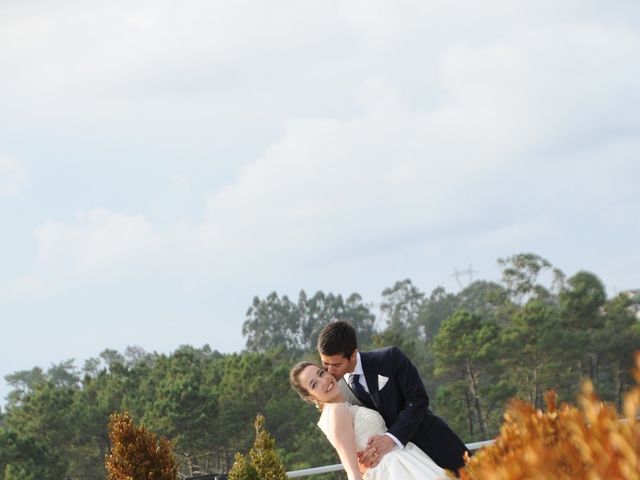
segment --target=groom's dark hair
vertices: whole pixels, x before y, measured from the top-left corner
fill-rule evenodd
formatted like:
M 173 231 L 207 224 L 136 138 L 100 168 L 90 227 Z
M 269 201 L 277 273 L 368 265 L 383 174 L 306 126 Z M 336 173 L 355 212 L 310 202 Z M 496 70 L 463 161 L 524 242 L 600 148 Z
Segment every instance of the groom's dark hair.
M 319 353 L 325 355 L 333 355 L 340 354 L 347 358 L 349 358 L 357 348 L 357 336 L 354 327 L 346 321 L 336 320 L 326 325 L 319 334 L 317 346 Z

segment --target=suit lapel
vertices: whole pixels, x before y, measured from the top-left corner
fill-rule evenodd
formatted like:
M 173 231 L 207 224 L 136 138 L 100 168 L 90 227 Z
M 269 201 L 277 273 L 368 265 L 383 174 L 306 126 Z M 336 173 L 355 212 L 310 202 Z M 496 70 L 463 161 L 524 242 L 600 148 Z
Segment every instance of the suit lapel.
M 371 360 L 369 351 L 365 353 L 361 352 L 360 354 L 362 363 L 363 370 L 371 398 L 376 409 L 380 412 L 382 412 L 382 406 L 378 384 L 378 373 L 373 366 Z

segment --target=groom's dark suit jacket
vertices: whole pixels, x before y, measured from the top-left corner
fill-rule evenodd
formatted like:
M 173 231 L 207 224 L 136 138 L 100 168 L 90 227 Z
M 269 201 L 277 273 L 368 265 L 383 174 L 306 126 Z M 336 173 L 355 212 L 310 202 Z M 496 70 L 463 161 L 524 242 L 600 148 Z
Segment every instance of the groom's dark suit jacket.
M 455 471 L 464 465 L 463 456 L 467 450 L 464 444 L 441 417 L 434 415 L 429 408 L 429 400 L 423 383 L 416 368 L 401 350 L 396 347 L 388 347 L 368 352 L 360 352 L 362 366 L 371 398 L 376 409 L 383 417 L 390 433 L 404 445 L 410 440 L 426 453 L 440 466 Z M 378 375 L 387 377 L 388 381 L 380 391 Z

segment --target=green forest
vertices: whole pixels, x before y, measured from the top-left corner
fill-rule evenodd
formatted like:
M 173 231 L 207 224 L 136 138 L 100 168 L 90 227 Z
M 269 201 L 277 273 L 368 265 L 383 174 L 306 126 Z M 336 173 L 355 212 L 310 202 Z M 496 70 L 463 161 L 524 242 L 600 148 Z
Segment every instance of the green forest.
M 149 353 L 134 345 L 124 351 L 106 350 L 78 366 L 72 358 L 44 370 L 38 367 L 6 376 L 11 389 L 0 417 L 0 478 L 4 480 L 105 479 L 104 459 L 109 450 L 108 424 L 111 413 L 125 411 L 151 431 L 171 440 L 183 474 L 227 472 L 237 452 L 247 453 L 254 440 L 254 420 L 258 412 L 265 416 L 265 428 L 273 436 L 287 471 L 336 463 L 338 457 L 315 424 L 319 413 L 298 398 L 288 385 L 288 371 L 299 359 L 318 360 L 315 345 L 319 331 L 333 317 L 351 322 L 358 331 L 361 351 L 394 344 L 402 349 L 415 363 L 422 375 L 433 412 L 445 418 L 466 442 L 489 439 L 497 434 L 508 399 L 519 397 L 542 409 L 544 393 L 553 388 L 561 401 L 573 403 L 582 379 L 590 378 L 601 398 L 619 407 L 624 393 L 633 382 L 630 373 L 634 350 L 640 349 L 639 292 L 625 292 L 607 298 L 605 286 L 595 273 L 584 271 L 568 274 L 536 254 L 524 253 L 498 259 L 501 281 L 475 280 L 454 294 L 438 286 L 429 293 L 407 279 L 396 281 L 370 303 L 360 295 L 300 291 L 296 299 L 274 292 L 264 298 L 255 297 L 250 303 L 241 330 L 247 344 L 241 353 L 224 354 L 205 346 L 180 346 L 171 354 Z M 313 478 L 344 478 L 342 472 Z M 215 343 L 221 332 L 211 332 L 211 344 Z

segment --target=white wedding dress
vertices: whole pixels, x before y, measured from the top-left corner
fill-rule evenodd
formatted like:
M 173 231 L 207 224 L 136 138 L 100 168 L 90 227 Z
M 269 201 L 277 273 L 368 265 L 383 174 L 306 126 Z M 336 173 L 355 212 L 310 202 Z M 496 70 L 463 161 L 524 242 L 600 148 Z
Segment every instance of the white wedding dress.
M 364 480 L 420 480 L 443 479 L 447 478 L 445 472 L 426 454 L 410 441 L 403 449 L 396 447 L 384 456 L 376 467 L 369 469 L 363 476 Z M 369 436 L 383 434 L 387 431 L 384 421 L 378 412 L 362 406 L 347 404 L 352 415 L 357 451 L 365 450 Z M 318 425 L 334 447 L 333 434 L 329 428 L 331 411 L 334 405 L 328 403 L 323 409 Z

